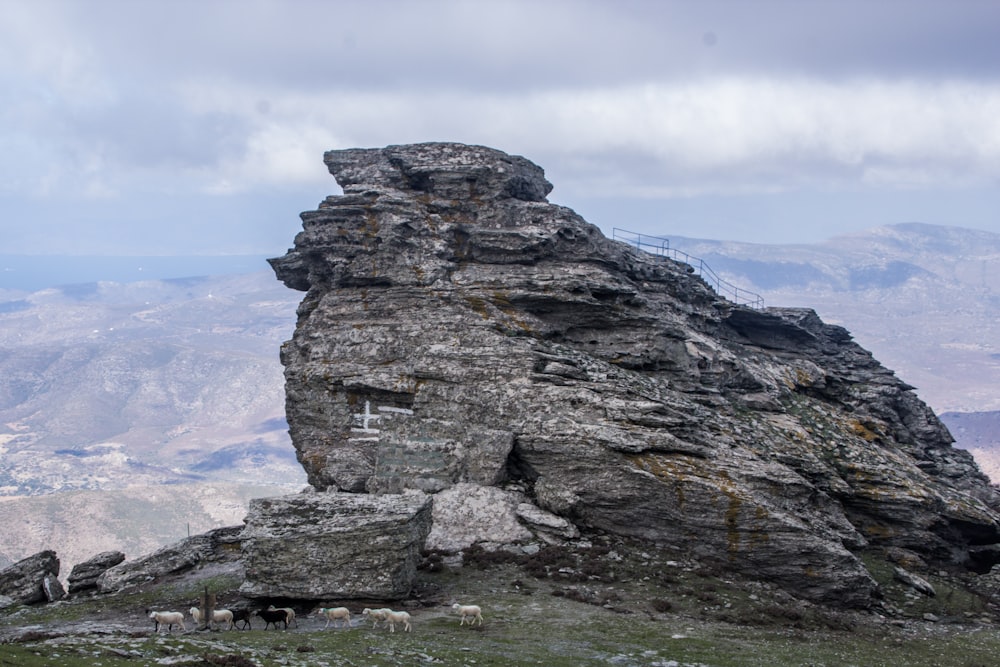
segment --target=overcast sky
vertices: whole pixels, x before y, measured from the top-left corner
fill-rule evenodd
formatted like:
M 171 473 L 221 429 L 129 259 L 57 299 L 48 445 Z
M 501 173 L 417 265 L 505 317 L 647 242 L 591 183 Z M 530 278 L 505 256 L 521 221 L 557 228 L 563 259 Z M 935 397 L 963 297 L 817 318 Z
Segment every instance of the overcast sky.
M 327 149 L 432 141 L 483 144 L 526 157 L 543 167 L 555 188 L 548 199 L 574 209 L 610 234 L 612 226 L 655 234 L 763 242 L 809 242 L 884 224 L 915 221 L 1000 231 L 1000 3 L 995 0 L 733 1 L 441 0 L 285 1 L 249 0 L 0 0 L 0 253 L 168 254 L 283 253 L 301 226 L 297 214 L 340 190 L 321 160 Z

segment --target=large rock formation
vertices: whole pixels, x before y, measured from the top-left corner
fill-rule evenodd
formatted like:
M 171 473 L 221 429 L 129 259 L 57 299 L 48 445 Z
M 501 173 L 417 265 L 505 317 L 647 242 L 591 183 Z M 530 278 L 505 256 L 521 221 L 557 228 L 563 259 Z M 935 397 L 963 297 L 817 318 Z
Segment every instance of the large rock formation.
M 58 578 L 60 562 L 54 551 L 46 550 L 32 555 L 15 563 L 0 571 L 0 607 L 16 604 L 31 604 L 56 601 L 64 597 L 65 592 Z
M 527 541 L 546 522 L 571 538 L 577 528 L 639 537 L 717 565 L 766 578 L 805 598 L 853 606 L 867 606 L 878 588 L 856 554 L 866 546 L 907 549 L 930 563 L 965 563 L 988 569 L 997 554 L 1000 521 L 998 496 L 967 453 L 951 448 L 951 435 L 907 386 L 851 340 L 849 333 L 802 309 L 751 310 L 724 300 L 684 265 L 610 240 L 572 211 L 546 202 L 551 186 L 532 162 L 487 148 L 448 143 L 327 152 L 325 162 L 344 190 L 305 214 L 293 250 L 271 262 L 280 280 L 304 294 L 293 339 L 282 346 L 290 434 L 313 487 L 326 491 L 379 494 L 415 489 L 433 494 L 461 487 L 496 487 L 497 492 L 446 494 L 450 512 L 436 513 L 431 542 L 452 546 L 470 540 L 459 524 L 490 494 L 504 494 L 490 509 L 515 507 L 526 531 L 507 530 L 509 541 Z M 467 514 L 454 509 L 470 498 Z

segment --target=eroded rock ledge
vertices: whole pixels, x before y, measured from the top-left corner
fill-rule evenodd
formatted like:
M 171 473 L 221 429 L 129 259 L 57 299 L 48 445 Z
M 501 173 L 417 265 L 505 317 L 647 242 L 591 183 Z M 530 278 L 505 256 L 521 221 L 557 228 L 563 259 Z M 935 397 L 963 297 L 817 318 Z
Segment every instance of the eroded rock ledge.
M 325 162 L 344 190 L 302 215 L 303 229 L 288 254 L 270 263 L 286 285 L 305 292 L 293 338 L 282 347 L 291 438 L 313 487 L 326 493 L 393 494 L 413 489 L 447 499 L 435 511 L 429 546 L 453 546 L 502 534 L 502 541 L 573 539 L 577 530 L 597 530 L 647 539 L 725 568 L 768 579 L 807 599 L 858 607 L 869 605 L 878 588 L 855 553 L 866 546 L 902 549 L 930 563 L 963 564 L 987 570 L 995 561 L 1000 501 L 967 452 L 952 448 L 949 432 L 907 386 L 851 340 L 849 333 L 802 309 L 749 310 L 726 301 L 682 265 L 609 240 L 574 212 L 546 201 L 551 187 L 539 166 L 485 147 L 439 143 L 327 152 Z M 505 530 L 469 530 L 492 518 L 504 521 Z

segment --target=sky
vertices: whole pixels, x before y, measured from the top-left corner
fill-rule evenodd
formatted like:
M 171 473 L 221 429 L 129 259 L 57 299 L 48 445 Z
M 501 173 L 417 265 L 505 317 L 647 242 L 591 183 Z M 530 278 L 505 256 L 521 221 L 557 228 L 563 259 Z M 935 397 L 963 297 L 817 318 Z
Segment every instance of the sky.
M 652 234 L 766 243 L 809 243 L 886 224 L 917 222 L 1000 231 L 1000 2 L 993 0 L 281 0 L 0 0 L 0 253 L 131 255 L 284 254 L 302 225 L 297 215 L 341 190 L 321 161 L 325 150 L 433 141 L 486 145 L 533 160 L 555 186 L 548 200 L 572 208 L 610 235 L 613 227 Z

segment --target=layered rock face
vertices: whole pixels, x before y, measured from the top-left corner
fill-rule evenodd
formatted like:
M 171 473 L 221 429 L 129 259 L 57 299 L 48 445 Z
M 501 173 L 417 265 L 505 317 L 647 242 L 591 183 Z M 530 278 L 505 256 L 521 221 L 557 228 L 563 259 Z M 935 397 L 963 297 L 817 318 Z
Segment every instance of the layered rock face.
M 604 531 L 648 540 L 708 562 L 772 581 L 805 598 L 865 607 L 876 593 L 876 585 L 855 553 L 866 546 L 905 549 L 932 563 L 964 563 L 987 569 L 996 560 L 1000 501 L 969 455 L 952 447 L 950 434 L 911 390 L 836 327 L 801 309 L 750 310 L 724 300 L 684 265 L 610 240 L 572 211 L 546 202 L 551 186 L 532 162 L 487 148 L 451 143 L 328 152 L 324 160 L 344 191 L 306 214 L 292 250 L 271 262 L 280 281 L 303 292 L 295 335 L 281 348 L 286 377 L 286 411 L 293 442 L 313 487 L 330 492 L 384 494 L 411 489 L 441 495 L 443 511 L 436 507 L 428 546 L 458 548 L 469 543 L 571 539 L 580 531 Z M 477 533 L 473 517 L 496 516 L 506 529 L 486 521 Z
M 420 555 L 431 525 L 431 500 L 423 492 L 375 496 L 358 494 L 322 493 L 252 500 L 242 537 L 243 562 L 247 573 L 240 592 L 249 597 L 265 598 L 284 597 L 313 600 L 354 598 L 399 599 L 410 593 Z

